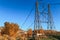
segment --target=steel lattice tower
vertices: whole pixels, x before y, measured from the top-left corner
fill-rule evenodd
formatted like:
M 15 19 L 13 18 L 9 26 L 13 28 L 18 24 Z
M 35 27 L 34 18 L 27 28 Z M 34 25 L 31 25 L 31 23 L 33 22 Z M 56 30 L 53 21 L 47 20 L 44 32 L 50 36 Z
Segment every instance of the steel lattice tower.
M 42 13 L 39 11 L 39 5 L 38 0 L 37 0 L 35 6 L 35 13 L 34 26 L 34 30 L 38 30 L 42 28 L 42 25 L 40 24 L 44 23 L 47 24 L 47 29 L 49 30 L 53 30 L 54 26 L 53 23 L 54 25 L 53 19 L 50 8 L 50 4 L 48 4 L 48 9 L 47 7 L 48 10 L 45 14 L 44 10 L 45 11 L 43 6 L 42 10 L 43 9 Z M 43 17 L 44 17 L 42 20 L 40 19 Z M 42 14 L 42 17 L 41 16 Z M 45 17 L 46 16 L 48 17 Z M 46 20 L 46 18 L 47 18 L 47 19 Z M 44 21 L 44 19 L 45 19 L 45 20 Z
M 51 12 L 50 8 L 50 4 L 48 4 L 48 25 L 47 29 L 52 30 L 53 30 L 54 26 L 53 18 Z
M 40 15 L 38 5 L 38 1 L 37 0 L 35 6 L 36 4 L 35 8 L 35 15 L 34 26 L 34 30 L 36 30 L 40 29 L 41 24 L 40 23 Z

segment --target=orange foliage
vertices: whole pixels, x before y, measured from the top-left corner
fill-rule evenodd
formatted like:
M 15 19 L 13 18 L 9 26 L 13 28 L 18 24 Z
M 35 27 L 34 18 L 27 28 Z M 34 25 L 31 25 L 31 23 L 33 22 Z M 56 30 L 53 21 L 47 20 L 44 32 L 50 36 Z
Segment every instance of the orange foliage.
M 12 36 L 18 31 L 19 27 L 18 25 L 13 23 L 5 22 L 5 25 L 3 26 L 5 26 L 3 30 L 2 29 L 3 32 L 2 33 Z
M 32 29 L 29 29 L 27 32 L 28 37 L 31 37 L 32 35 Z

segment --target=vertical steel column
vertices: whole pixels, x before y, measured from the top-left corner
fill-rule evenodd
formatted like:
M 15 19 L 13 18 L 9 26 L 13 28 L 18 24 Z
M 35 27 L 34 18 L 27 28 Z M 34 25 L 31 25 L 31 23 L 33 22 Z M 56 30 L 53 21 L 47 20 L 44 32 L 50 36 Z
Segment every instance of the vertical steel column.
M 47 29 L 52 30 L 53 30 L 53 20 L 52 15 L 50 9 L 50 4 L 48 4 L 48 25 Z

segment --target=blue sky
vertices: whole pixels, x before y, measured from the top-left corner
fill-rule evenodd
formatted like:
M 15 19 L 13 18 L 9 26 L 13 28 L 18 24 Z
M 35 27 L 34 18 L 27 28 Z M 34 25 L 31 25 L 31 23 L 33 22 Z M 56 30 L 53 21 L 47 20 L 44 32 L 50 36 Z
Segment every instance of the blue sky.
M 33 28 L 33 24 L 31 27 L 28 26 L 32 23 L 33 23 L 34 19 L 34 9 L 33 11 L 28 19 L 24 25 L 22 25 L 30 11 L 31 11 L 32 7 L 36 6 L 35 5 L 35 1 L 37 0 L 0 0 L 0 26 L 4 26 L 4 22 L 8 21 L 9 22 L 17 23 L 20 27 L 21 28 L 25 30 L 29 29 L 29 28 Z M 58 5 L 51 5 L 51 12 L 53 16 L 54 20 L 55 23 L 54 23 L 57 31 L 58 29 L 60 32 L 60 4 Z M 46 0 L 43 0 L 43 2 L 47 4 L 47 3 L 51 3 L 49 4 L 54 3 L 60 3 L 60 0 L 55 1 L 57 0 L 48 0 L 50 1 Z M 42 27 L 45 28 L 47 27 Z M 39 0 L 39 2 L 40 2 L 40 1 Z

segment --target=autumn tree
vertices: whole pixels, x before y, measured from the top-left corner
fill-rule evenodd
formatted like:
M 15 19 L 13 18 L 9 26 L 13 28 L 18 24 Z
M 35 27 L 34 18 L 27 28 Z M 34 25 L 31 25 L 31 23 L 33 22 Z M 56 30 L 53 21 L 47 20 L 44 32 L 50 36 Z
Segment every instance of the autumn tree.
M 7 22 L 4 23 L 5 29 L 4 33 L 8 35 L 13 36 L 19 29 L 19 28 L 18 24 L 11 23 Z

